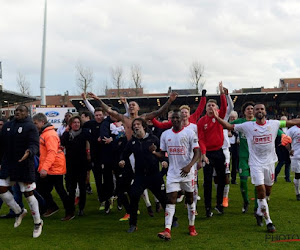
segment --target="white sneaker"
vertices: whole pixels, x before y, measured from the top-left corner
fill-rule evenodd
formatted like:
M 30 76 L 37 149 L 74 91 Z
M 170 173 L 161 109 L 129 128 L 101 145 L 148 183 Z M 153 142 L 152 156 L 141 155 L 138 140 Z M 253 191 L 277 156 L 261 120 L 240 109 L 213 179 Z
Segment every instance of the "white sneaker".
M 42 231 L 43 224 L 43 220 L 40 220 L 42 221 L 38 224 L 35 224 L 34 227 L 33 234 L 33 238 L 37 238 L 41 235 Z
M 23 208 L 20 214 L 16 216 L 14 226 L 14 228 L 18 228 L 16 227 L 20 226 L 21 223 L 23 218 L 26 216 L 27 212 L 28 211 L 24 208 Z

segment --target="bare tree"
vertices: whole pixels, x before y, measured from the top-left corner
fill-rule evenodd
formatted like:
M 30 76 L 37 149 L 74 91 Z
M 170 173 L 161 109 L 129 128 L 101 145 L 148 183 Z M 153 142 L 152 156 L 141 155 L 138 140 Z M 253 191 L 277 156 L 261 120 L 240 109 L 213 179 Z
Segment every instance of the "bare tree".
M 196 89 L 197 93 L 200 93 L 204 87 L 205 83 L 205 81 L 201 78 L 203 78 L 204 68 L 204 67 L 200 62 L 196 61 L 195 61 L 191 64 L 190 69 L 190 79 L 192 86 Z
M 122 88 L 123 84 L 123 71 L 121 67 L 119 66 L 115 67 L 117 68 L 111 68 L 111 75 L 113 83 L 113 86 L 115 86 L 118 92 L 118 96 L 120 96 L 120 89 Z
M 94 76 L 92 69 L 83 67 L 79 62 L 76 66 L 77 75 L 76 78 L 77 78 L 76 81 L 77 86 L 80 88 L 80 91 L 86 94 L 87 92 L 92 91 Z
M 142 88 L 141 82 L 142 80 L 141 71 L 141 67 L 138 65 L 132 65 L 131 68 L 131 76 L 134 86 L 134 90 L 136 94 L 137 97 L 139 93 L 139 89 Z
M 25 75 L 21 74 L 23 73 L 18 72 L 16 79 L 18 88 L 19 88 L 19 91 L 23 94 L 29 95 L 30 93 L 30 84 L 27 80 L 25 76 Z

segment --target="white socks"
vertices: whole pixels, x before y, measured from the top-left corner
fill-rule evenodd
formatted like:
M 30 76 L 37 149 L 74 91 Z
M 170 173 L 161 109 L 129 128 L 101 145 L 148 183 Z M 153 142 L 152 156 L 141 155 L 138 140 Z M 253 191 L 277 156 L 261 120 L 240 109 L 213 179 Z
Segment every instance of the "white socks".
M 40 215 L 38 202 L 34 195 L 30 195 L 32 196 L 26 197 L 26 198 L 29 205 L 34 222 L 34 224 L 39 224 L 41 221 Z
M 145 189 L 142 195 L 142 197 L 146 205 L 146 207 L 152 206 L 151 205 L 151 203 L 149 199 L 148 191 L 149 190 Z
M 296 195 L 299 195 L 300 193 L 299 187 L 300 185 L 300 179 L 295 179 L 294 177 L 294 183 Z
M 8 191 L 2 194 L 0 194 L 0 197 L 9 207 L 10 208 L 16 213 L 14 214 L 18 214 L 21 213 L 22 209 L 21 208 L 14 199 L 14 198 L 11 192 Z
M 223 197 L 226 197 L 227 198 L 229 193 L 230 185 L 228 184 L 226 184 L 224 188 Z
M 168 204 L 166 205 L 165 214 L 165 228 L 167 228 L 171 230 L 172 223 L 174 214 L 175 214 L 175 206 L 177 205 L 173 204 Z
M 191 204 L 187 204 L 188 213 L 189 225 L 190 226 L 194 226 L 195 220 L 195 204 L 193 203 Z
M 258 205 L 257 213 L 259 216 L 263 216 L 265 220 L 266 224 L 272 223 L 272 219 L 271 221 L 269 213 L 269 208 L 267 203 L 266 198 L 262 199 L 257 199 Z

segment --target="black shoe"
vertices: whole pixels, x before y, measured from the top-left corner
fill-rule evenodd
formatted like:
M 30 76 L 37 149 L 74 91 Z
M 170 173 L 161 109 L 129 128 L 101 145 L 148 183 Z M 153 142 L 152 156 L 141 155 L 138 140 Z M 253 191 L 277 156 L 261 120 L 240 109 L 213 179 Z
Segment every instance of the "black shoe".
M 249 205 L 249 202 L 244 202 L 243 208 L 242 209 L 242 213 L 247 213 Z
M 1 215 L 0 218 L 1 219 L 15 218 L 17 216 L 15 214 L 9 213 L 5 215 Z
M 137 227 L 133 225 L 130 225 L 129 229 L 127 231 L 128 233 L 132 233 L 136 231 L 137 231 Z
M 105 200 L 105 213 L 108 214 L 110 213 L 110 203 L 108 199 L 106 202 Z
M 158 202 L 156 202 L 156 211 L 158 214 L 161 210 L 161 204 Z
M 154 214 L 151 206 L 150 206 L 146 208 L 148 209 L 147 210 L 150 217 L 154 217 Z
M 84 215 L 84 211 L 83 210 L 79 210 L 78 215 L 79 216 L 83 216 Z
M 261 227 L 263 226 L 263 217 L 256 214 L 255 214 L 257 225 Z
M 296 195 L 297 202 L 298 201 L 300 201 L 300 194 Z
M 267 226 L 267 231 L 270 233 L 274 233 L 276 230 L 275 225 L 274 227 L 273 223 L 269 223 Z
M 209 218 L 213 216 L 213 212 L 211 212 L 211 208 L 206 208 L 206 217 Z
M 217 205 L 215 208 L 216 211 L 220 214 L 224 214 L 223 206 L 221 205 Z
M 291 180 L 290 179 L 286 179 L 285 178 L 286 182 L 291 182 Z

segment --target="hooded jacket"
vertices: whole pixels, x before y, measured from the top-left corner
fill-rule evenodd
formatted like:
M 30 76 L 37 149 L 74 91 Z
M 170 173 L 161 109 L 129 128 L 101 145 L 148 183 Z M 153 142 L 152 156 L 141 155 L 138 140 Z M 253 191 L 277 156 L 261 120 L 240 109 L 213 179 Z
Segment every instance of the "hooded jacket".
M 60 140 L 57 133 L 56 132 L 53 125 L 49 124 L 47 124 L 42 130 L 40 137 L 40 158 L 38 171 L 40 172 L 42 170 L 46 170 L 48 175 L 64 175 L 66 172 L 66 161 L 64 153 L 60 147 Z

